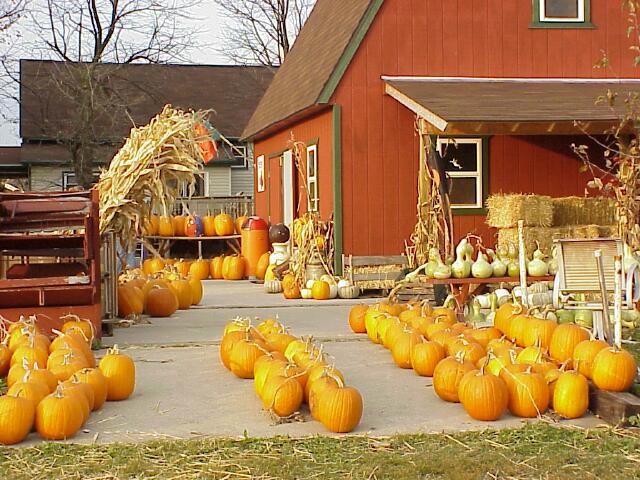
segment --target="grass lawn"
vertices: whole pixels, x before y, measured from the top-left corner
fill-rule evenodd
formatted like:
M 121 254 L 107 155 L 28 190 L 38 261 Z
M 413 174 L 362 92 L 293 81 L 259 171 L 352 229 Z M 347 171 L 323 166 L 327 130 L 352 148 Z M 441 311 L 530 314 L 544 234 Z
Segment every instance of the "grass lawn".
M 275 478 L 346 478 L 369 479 L 439 478 L 462 479 L 497 478 L 618 478 L 640 478 L 640 435 L 638 431 L 605 429 L 589 430 L 562 428 L 541 421 L 519 429 L 453 434 L 410 435 L 385 438 L 347 437 L 342 438 L 316 437 L 301 439 L 278 438 L 233 440 L 225 439 L 207 439 L 184 441 L 156 441 L 140 444 L 115 444 L 100 446 L 83 446 L 49 443 L 26 448 L 0 449 L 0 479 L 118 479 Z

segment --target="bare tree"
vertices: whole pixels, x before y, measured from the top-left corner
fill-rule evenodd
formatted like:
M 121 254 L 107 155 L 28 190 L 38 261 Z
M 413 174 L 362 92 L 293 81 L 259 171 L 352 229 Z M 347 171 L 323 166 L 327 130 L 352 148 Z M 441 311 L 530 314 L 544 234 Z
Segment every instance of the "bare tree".
M 93 166 L 96 160 L 96 151 L 109 140 L 117 144 L 117 139 L 110 138 L 111 126 L 126 119 L 132 102 L 131 89 L 143 92 L 144 86 L 134 84 L 122 70 L 124 65 L 135 63 L 162 63 L 174 60 L 184 60 L 188 50 L 194 46 L 192 32 L 183 22 L 191 18 L 189 13 L 198 0 L 41 0 L 39 8 L 33 8 L 32 21 L 37 42 L 33 46 L 33 51 L 40 52 L 42 58 L 58 60 L 50 74 L 45 86 L 29 84 L 23 80 L 22 89 L 31 88 L 33 92 L 65 104 L 65 126 L 55 133 L 55 140 L 69 151 L 78 185 L 89 188 L 93 180 Z M 123 87 L 128 80 L 132 85 Z M 51 133 L 51 123 L 47 131 Z M 129 90 L 128 95 L 122 90 Z
M 24 12 L 27 4 L 27 0 L 0 0 L 0 32 L 6 30 L 20 18 Z
M 244 64 L 257 64 L 271 66 L 277 66 L 282 63 L 308 16 L 316 0 L 220 0 L 219 5 L 220 9 L 226 13 L 229 20 L 224 32 L 224 48 L 220 51 L 228 58 L 235 63 Z

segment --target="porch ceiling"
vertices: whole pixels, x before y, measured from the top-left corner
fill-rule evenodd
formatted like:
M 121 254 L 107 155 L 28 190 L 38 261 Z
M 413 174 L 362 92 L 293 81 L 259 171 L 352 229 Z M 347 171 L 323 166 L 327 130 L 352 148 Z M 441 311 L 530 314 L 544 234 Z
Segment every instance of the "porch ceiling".
M 601 134 L 618 123 L 625 114 L 627 98 L 640 95 L 640 80 L 581 79 L 510 79 L 432 77 L 383 77 L 386 93 L 427 121 L 431 132 L 437 134 L 476 135 L 547 135 L 584 133 Z M 606 101 L 609 94 L 617 95 L 614 102 Z

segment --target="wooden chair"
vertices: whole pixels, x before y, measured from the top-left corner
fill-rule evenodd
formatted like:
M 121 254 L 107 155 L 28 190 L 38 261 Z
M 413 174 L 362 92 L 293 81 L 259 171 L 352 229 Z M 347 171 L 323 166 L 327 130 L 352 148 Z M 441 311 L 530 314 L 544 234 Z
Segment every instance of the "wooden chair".
M 601 319 L 609 317 L 604 312 L 608 309 L 610 296 L 614 293 L 615 279 L 614 257 L 623 255 L 623 244 L 621 240 L 612 238 L 602 239 L 565 239 L 556 241 L 558 270 L 554 283 L 553 296 L 554 307 L 570 310 L 586 309 L 594 311 L 594 327 L 600 338 L 605 338 L 608 330 Z M 638 265 L 634 262 L 627 272 L 622 271 L 622 310 L 630 310 L 635 308 L 635 304 L 640 298 L 640 273 L 638 269 Z M 600 277 L 596 255 L 597 250 L 601 251 L 604 279 L 604 285 L 607 298 L 603 298 Z M 587 295 L 589 300 L 583 301 L 575 296 L 582 294 Z

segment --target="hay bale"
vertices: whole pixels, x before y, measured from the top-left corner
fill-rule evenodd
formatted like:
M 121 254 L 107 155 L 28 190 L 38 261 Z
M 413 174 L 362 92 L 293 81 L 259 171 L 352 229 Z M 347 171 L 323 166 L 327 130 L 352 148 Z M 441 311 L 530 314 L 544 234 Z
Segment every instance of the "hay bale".
M 553 217 L 553 208 L 552 199 L 547 196 L 543 196 L 527 194 L 493 194 L 487 200 L 487 206 L 488 210 L 487 221 L 488 225 L 495 228 L 512 228 L 517 226 L 519 220 L 523 220 L 526 227 L 548 227 L 552 225 Z
M 601 238 L 605 238 L 618 237 L 618 227 L 615 225 L 609 225 L 607 226 L 598 226 L 599 232 L 599 237 Z
M 553 242 L 553 229 L 548 227 L 524 227 L 523 232 L 526 253 L 530 257 L 537 248 L 539 243 L 540 248 L 545 254 L 550 255 Z M 498 245 L 508 245 L 512 244 L 518 247 L 518 228 L 506 228 L 498 230 Z
M 579 226 L 594 225 L 611 225 L 615 223 L 615 200 L 602 197 L 595 197 L 591 198 L 581 197 L 552 198 L 553 214 L 553 226 L 575 225 Z

